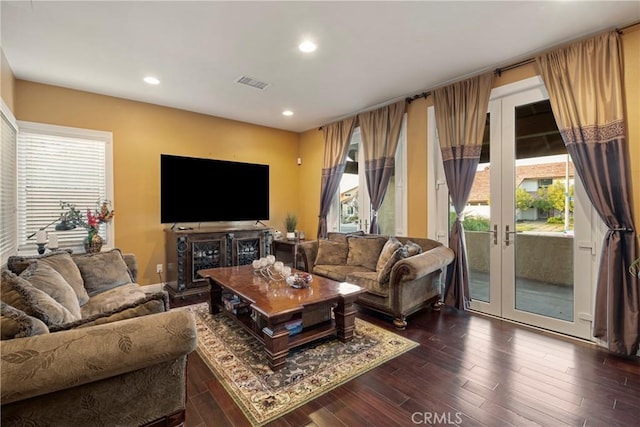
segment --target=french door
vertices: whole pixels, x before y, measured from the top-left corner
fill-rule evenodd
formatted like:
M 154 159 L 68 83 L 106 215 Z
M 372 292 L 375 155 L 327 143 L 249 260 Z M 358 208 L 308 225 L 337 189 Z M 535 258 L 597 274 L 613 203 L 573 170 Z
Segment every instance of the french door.
M 470 274 L 471 309 L 515 321 L 573 336 L 591 339 L 592 276 L 596 267 L 596 227 L 591 226 L 594 214 L 555 124 L 545 88 L 538 78 L 492 91 L 481 158 L 463 219 Z M 436 236 L 442 238 L 442 226 Z

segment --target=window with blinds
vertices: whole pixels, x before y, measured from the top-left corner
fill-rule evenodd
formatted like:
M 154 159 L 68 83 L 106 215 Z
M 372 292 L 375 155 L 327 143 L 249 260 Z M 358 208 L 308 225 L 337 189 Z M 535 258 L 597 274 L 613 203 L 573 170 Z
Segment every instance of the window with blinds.
M 86 215 L 86 209 L 95 210 L 99 200 L 112 200 L 112 137 L 110 132 L 106 132 L 23 122 L 19 122 L 19 128 L 17 149 L 18 231 L 18 250 L 32 250 L 36 248 L 34 233 L 44 227 L 48 233 L 56 233 L 60 247 L 82 251 L 83 241 L 87 236 L 87 230 L 80 227 L 73 230 L 55 230 L 61 212 L 61 202 L 69 202 Z M 100 225 L 100 234 L 103 238 L 106 246 L 113 246 L 113 222 Z
M 0 264 L 4 264 L 10 255 L 15 255 L 17 250 L 17 223 L 16 204 L 17 195 L 16 182 L 17 178 L 16 173 L 16 146 L 17 126 L 13 117 L 8 108 L 3 104 L 0 109 L 0 134 L 1 138 L 0 143 Z

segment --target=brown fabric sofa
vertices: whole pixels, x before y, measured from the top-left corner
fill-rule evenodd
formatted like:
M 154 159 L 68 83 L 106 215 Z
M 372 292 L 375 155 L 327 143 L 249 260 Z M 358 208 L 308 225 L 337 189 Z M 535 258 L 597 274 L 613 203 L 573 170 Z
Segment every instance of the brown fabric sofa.
M 357 304 L 393 316 L 393 323 L 399 330 L 407 327 L 407 316 L 423 308 L 438 302 L 440 294 L 439 279 L 441 271 L 454 260 L 453 251 L 439 242 L 424 238 L 357 234 L 328 233 L 328 238 L 300 243 L 298 247 L 304 265 L 305 271 L 340 281 L 350 282 L 366 288 L 367 292 L 359 297 Z
M 8 258 L 7 271 L 2 271 L 2 300 L 45 322 L 50 332 L 88 326 L 167 311 L 169 307 L 168 294 L 164 291 L 149 293 L 136 283 L 137 277 L 137 260 L 134 254 L 123 254 L 118 248 L 109 251 L 92 254 L 71 254 L 66 251 L 58 251 L 39 256 L 13 256 Z M 22 289 L 25 282 L 38 289 L 34 291 L 30 288 Z
M 187 311 L 170 310 L 166 291 L 147 293 L 136 283 L 137 269 L 135 255 L 123 255 L 118 249 L 91 255 L 72 255 L 62 251 L 35 257 L 11 257 L 2 273 L 1 302 L 0 380 L 1 422 L 3 426 L 40 425 L 91 426 L 179 425 L 184 421 L 187 355 L 195 349 L 197 336 L 193 316 Z

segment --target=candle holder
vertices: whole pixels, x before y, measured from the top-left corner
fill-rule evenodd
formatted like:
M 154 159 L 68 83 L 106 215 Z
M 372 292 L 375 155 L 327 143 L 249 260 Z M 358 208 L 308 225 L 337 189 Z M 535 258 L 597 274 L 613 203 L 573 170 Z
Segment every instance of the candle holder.
M 43 255 L 45 251 L 45 247 L 46 243 L 37 243 L 37 250 L 38 254 Z
M 275 256 L 271 255 L 267 255 L 267 256 L 253 261 L 252 263 L 254 270 L 254 274 L 262 276 L 267 282 L 274 281 L 280 281 L 286 279 L 287 276 L 291 274 L 291 268 L 283 265 L 281 261 L 276 261 Z
M 59 243 L 57 234 L 51 232 L 49 233 L 48 234 L 48 242 L 47 247 L 51 252 L 58 250 L 59 246 Z

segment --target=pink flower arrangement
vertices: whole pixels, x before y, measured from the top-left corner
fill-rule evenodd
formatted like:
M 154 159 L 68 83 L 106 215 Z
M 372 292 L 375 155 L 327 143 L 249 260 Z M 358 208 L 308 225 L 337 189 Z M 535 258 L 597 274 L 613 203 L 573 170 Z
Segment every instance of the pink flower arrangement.
M 80 226 L 86 229 L 88 233 L 88 240 L 91 241 L 98 233 L 100 224 L 110 222 L 114 216 L 115 211 L 111 209 L 111 202 L 107 200 L 98 200 L 94 211 L 87 207 L 86 214 L 86 219 L 80 211 L 76 209 L 75 205 L 65 202 L 60 203 L 61 208 L 66 211 L 61 214 L 60 219 L 61 221 L 69 223 L 75 226 Z
M 87 223 L 89 227 L 94 228 L 98 228 L 101 223 L 108 223 L 112 219 L 114 215 L 114 211 L 109 209 L 110 202 L 106 201 L 98 202 L 99 208 L 94 212 L 87 208 Z

